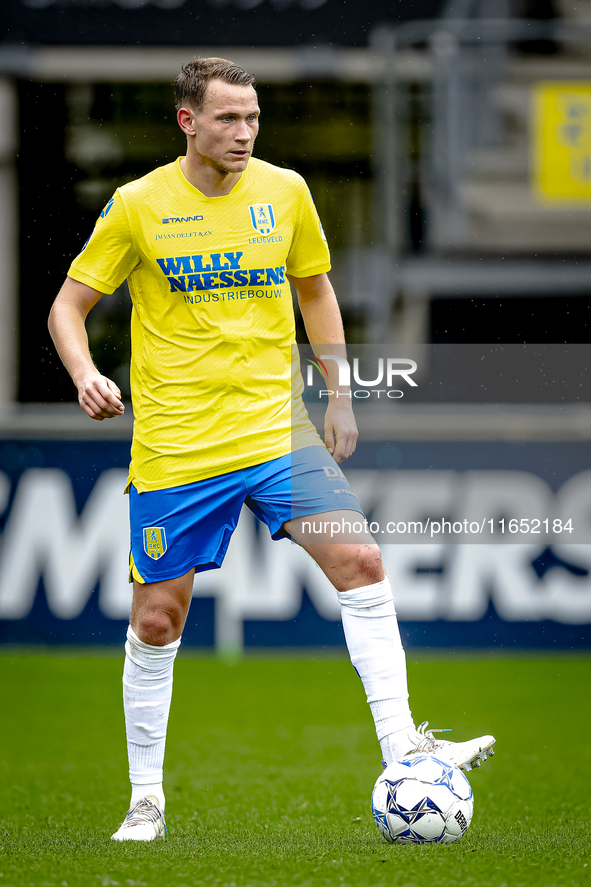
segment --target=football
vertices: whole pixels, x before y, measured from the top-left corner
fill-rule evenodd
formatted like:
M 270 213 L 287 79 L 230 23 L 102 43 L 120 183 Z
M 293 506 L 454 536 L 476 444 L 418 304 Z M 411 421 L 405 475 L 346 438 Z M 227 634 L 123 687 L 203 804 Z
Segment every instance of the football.
M 408 760 L 392 762 L 379 777 L 374 787 L 372 797 L 372 812 L 379 830 L 385 839 L 392 843 L 450 843 L 459 841 L 467 831 L 473 815 L 473 793 L 469 782 L 460 769 L 436 758 L 431 754 L 411 755 Z

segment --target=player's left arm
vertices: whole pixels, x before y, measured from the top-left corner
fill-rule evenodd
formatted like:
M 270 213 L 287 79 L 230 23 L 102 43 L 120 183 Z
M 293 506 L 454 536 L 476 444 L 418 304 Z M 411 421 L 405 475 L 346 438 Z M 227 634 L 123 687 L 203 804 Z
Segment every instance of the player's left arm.
M 345 338 L 341 315 L 335 293 L 326 273 L 300 278 L 288 276 L 296 291 L 309 342 L 317 352 L 317 345 L 323 345 L 322 353 L 326 353 L 327 346 L 335 356 L 346 356 Z M 326 364 L 329 375 L 327 382 L 327 389 L 333 392 L 329 397 L 324 426 L 324 435 L 325 445 L 337 463 L 344 461 L 354 452 L 357 442 L 358 432 L 352 409 L 350 389 L 339 386 L 337 361 L 329 360 Z

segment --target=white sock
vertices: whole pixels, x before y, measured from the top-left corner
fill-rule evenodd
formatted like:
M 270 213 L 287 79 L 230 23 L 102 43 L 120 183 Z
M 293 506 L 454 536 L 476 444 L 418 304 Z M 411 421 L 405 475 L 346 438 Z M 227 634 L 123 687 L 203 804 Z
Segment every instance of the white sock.
M 130 803 L 130 809 L 138 801 L 149 796 L 157 797 L 158 801 L 158 805 L 161 810 L 165 810 L 165 799 L 162 782 L 147 784 L 132 784 L 132 791 Z
M 172 695 L 173 665 L 181 639 L 164 646 L 152 646 L 141 641 L 129 625 L 125 647 L 126 654 L 123 677 L 123 690 L 130 779 L 132 786 L 131 806 L 141 798 L 151 794 L 158 798 L 160 808 L 164 810 L 165 798 L 162 785 L 163 779 L 163 766 L 167 725 Z
M 343 627 L 351 661 L 363 683 L 374 720 L 384 759 L 389 764 L 393 759 L 392 743 L 387 740 L 397 734 L 394 748 L 407 745 L 406 737 L 415 729 L 408 702 L 408 694 L 405 655 L 400 636 L 390 583 L 387 577 L 379 583 L 338 593 Z M 399 756 L 407 751 L 406 746 Z

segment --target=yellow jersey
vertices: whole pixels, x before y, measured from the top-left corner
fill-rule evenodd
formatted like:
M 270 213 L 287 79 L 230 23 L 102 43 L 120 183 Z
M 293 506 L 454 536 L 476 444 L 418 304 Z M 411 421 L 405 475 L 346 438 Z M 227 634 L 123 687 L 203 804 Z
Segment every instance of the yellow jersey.
M 306 182 L 293 171 L 281 169 L 253 158 L 228 196 L 206 197 L 186 180 L 178 160 L 118 189 L 103 211 L 89 240 L 68 271 L 70 277 L 103 293 L 111 293 L 127 278 L 132 302 L 131 392 L 135 418 L 129 479 L 139 492 L 178 486 L 275 459 L 303 446 L 323 445 L 307 415 L 301 396 L 303 387 L 295 343 L 294 311 L 287 274 L 302 278 L 330 270 L 329 250 Z

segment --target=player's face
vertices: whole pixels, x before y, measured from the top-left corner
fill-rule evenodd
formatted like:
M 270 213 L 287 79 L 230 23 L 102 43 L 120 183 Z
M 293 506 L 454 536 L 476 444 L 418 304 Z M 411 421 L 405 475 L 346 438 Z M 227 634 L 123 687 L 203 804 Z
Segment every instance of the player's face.
M 202 162 L 224 174 L 229 174 L 244 171 L 251 156 L 259 125 L 258 120 L 260 112 L 256 93 L 252 86 L 244 86 L 226 83 L 220 80 L 213 80 L 208 84 L 202 109 L 194 115 L 195 133 L 194 146 Z

